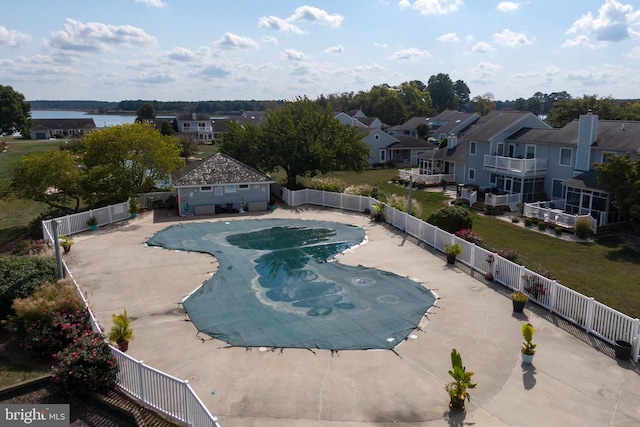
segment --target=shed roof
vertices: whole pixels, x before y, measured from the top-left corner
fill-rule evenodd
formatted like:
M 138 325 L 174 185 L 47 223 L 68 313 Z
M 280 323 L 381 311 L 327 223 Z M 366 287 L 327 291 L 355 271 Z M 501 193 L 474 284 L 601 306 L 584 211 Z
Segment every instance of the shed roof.
M 172 178 L 173 185 L 177 187 L 205 185 L 217 185 L 247 183 L 269 183 L 274 182 L 270 177 L 243 163 L 231 157 L 221 153 L 218 153 L 199 162 L 190 164 L 182 168 L 175 172 Z

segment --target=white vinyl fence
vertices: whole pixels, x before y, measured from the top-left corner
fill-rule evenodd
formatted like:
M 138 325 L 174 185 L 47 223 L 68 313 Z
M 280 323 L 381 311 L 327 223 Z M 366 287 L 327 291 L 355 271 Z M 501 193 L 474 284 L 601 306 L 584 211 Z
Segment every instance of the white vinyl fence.
M 514 291 L 521 291 L 527 293 L 532 301 L 600 338 L 612 344 L 619 340 L 633 344 L 633 360 L 637 362 L 640 349 L 640 321 L 608 307 L 592 298 L 585 296 L 498 255 L 455 236 L 406 213 L 385 205 L 384 214 L 386 222 L 434 248 L 442 252 L 447 243 L 459 243 L 463 248 L 463 253 L 456 259 L 481 274 L 492 273 L 495 281 Z M 309 189 L 293 191 L 277 186 L 274 190 L 286 204 L 293 207 L 305 204 L 317 205 L 359 212 L 363 212 L 380 202 L 373 198 L 361 196 L 354 196 Z
M 118 379 L 118 386 L 132 397 L 136 399 L 143 405 L 151 408 L 171 418 L 188 426 L 199 427 L 220 427 L 216 419 L 209 411 L 191 387 L 188 382 L 164 373 L 143 363 L 110 346 L 111 351 L 115 358 L 119 368 Z M 47 227 L 43 224 L 44 241 L 54 241 L 50 225 L 51 221 L 61 221 L 60 229 L 67 226 L 66 233 L 72 234 L 79 228 L 83 228 L 79 225 L 80 221 L 75 215 L 47 221 Z M 61 260 L 67 277 L 72 280 L 89 313 L 92 330 L 97 333 L 104 333 L 93 313 L 87 300 L 65 262 Z M 105 208 L 105 212 L 113 212 L 113 206 Z M 77 229 L 72 226 L 78 225 Z M 90 211 L 94 213 L 99 210 Z M 84 230 L 89 228 L 84 226 Z

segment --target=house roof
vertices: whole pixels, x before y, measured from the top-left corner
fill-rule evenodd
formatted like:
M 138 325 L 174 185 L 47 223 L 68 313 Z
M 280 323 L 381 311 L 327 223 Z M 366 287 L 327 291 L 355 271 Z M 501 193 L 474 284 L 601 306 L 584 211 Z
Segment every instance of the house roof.
M 181 113 L 180 113 L 176 115 L 177 120 L 182 122 L 189 121 L 208 121 L 211 119 L 209 113 Z M 195 114 L 195 118 L 192 116 Z
M 595 147 L 603 149 L 608 149 L 620 152 L 631 152 L 640 149 L 640 122 L 636 121 L 604 120 L 598 120 Z M 577 146 L 579 122 L 577 118 L 560 129 L 538 129 L 524 128 L 510 136 L 507 140 L 515 140 L 519 142 L 561 144 Z
M 602 191 L 603 189 L 599 184 L 597 178 L 602 175 L 596 171 L 587 171 L 573 178 L 563 181 L 563 185 L 574 188 L 591 190 Z
M 434 147 L 433 143 L 429 142 L 407 135 L 393 135 L 393 137 L 399 141 L 391 144 L 386 148 L 401 149 L 429 148 Z
M 96 128 L 95 121 L 91 118 L 70 118 L 66 119 L 32 119 L 32 129 L 39 126 L 38 130 L 45 129 L 91 129 Z
M 493 111 L 488 114 L 479 118 L 465 133 L 461 138 L 472 141 L 488 141 L 506 128 L 521 120 L 525 117 L 533 114 L 529 112 Z
M 415 130 L 418 126 L 423 125 L 429 125 L 430 118 L 426 117 L 414 117 L 401 124 L 389 127 L 389 131 L 411 131 Z
M 179 187 L 187 186 L 210 185 L 237 184 L 242 183 L 270 183 L 274 181 L 268 176 L 241 162 L 220 152 L 199 162 L 190 164 L 180 169 L 173 174 L 172 181 L 174 186 Z

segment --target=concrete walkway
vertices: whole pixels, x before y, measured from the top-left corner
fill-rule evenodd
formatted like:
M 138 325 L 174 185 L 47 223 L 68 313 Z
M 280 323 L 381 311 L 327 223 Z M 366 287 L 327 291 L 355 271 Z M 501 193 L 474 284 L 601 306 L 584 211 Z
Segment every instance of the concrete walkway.
M 159 211 L 142 213 L 138 218 L 75 236 L 73 250 L 64 257 L 104 329 L 109 330 L 111 314 L 126 309 L 133 319 L 134 339 L 130 344 L 128 354 L 178 378 L 187 379 L 222 427 L 249 426 L 549 426 L 640 426 L 640 370 L 632 362 L 615 360 L 613 348 L 530 303 L 522 316 L 513 314 L 507 290 L 446 264 L 443 256 L 415 244 L 415 240 L 389 226 L 372 223 L 366 215 L 335 210 L 304 207 L 296 209 L 279 208 L 273 213 L 181 218 Z M 217 271 L 217 261 L 212 256 L 147 247 L 144 242 L 156 232 L 176 221 L 215 221 L 262 217 L 328 220 L 364 226 L 370 242 L 337 258 L 345 264 L 370 266 L 404 275 L 433 290 L 439 296 L 436 306 L 410 338 L 391 351 L 344 351 L 332 355 L 330 351 L 286 349 L 281 350 L 236 348 L 198 333 L 183 312 L 179 301 Z M 472 390 L 466 413 L 449 413 L 445 384 L 449 382 L 450 352 L 455 347 L 461 354 L 468 371 L 474 371 L 478 387 Z M 533 341 L 538 344 L 533 366 L 520 364 L 521 324 L 528 321 L 537 329 Z

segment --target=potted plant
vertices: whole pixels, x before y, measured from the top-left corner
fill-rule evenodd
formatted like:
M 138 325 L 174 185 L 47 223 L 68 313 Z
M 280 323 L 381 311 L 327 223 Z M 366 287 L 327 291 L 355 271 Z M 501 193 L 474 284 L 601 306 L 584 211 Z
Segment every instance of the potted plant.
M 444 251 L 447 258 L 447 263 L 450 264 L 455 264 L 456 258 L 459 255 L 463 253 L 462 247 L 459 243 L 455 243 L 453 244 L 446 244 L 444 247 Z
M 535 353 L 536 344 L 532 344 L 532 337 L 535 332 L 534 327 L 530 323 L 522 324 L 522 334 L 525 341 L 523 344 L 521 351 L 522 355 L 523 363 L 527 364 L 531 364 Z
M 131 198 L 129 204 L 129 214 L 130 212 L 132 218 L 136 218 L 139 210 L 139 204 L 136 198 Z
M 379 222 L 384 221 L 384 203 L 380 202 L 372 205 L 372 214 L 375 222 Z
M 59 238 L 60 246 L 62 246 L 65 253 L 71 252 L 70 251 L 70 247 L 74 244 L 73 240 L 70 236 L 64 235 L 60 235 Z
M 133 339 L 133 333 L 129 318 L 125 308 L 122 314 L 112 314 L 112 326 L 108 336 L 109 340 L 116 343 L 120 351 L 125 352 L 128 350 L 129 341 Z
M 450 402 L 449 406 L 451 410 L 458 411 L 465 411 L 465 400 L 470 401 L 470 396 L 466 389 L 476 389 L 477 384 L 472 382 L 471 377 L 475 374 L 472 372 L 467 372 L 462 363 L 461 356 L 456 349 L 452 349 L 451 354 L 452 369 L 448 371 L 449 375 L 453 378 L 453 381 L 447 384 L 445 388 L 450 397 Z
M 91 230 L 94 231 L 97 229 L 97 218 L 94 216 L 92 216 L 88 219 L 87 224 L 88 225 L 89 225 Z
M 518 313 L 522 313 L 529 298 L 526 294 L 518 291 L 512 294 L 511 297 L 513 305 L 513 311 Z

